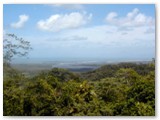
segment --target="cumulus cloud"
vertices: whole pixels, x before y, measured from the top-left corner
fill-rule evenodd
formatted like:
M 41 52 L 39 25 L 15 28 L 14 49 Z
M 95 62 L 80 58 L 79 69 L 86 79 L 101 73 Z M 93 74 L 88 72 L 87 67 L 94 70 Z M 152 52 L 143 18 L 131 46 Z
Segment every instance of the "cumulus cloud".
M 14 23 L 11 23 L 11 27 L 16 28 L 22 28 L 27 21 L 28 21 L 29 17 L 30 16 L 23 14 L 25 15 L 20 15 L 19 17 L 19 21 Z
M 61 7 L 67 9 L 69 9 L 74 10 L 72 9 L 76 10 L 75 9 L 79 10 L 83 10 L 84 9 L 83 5 L 79 4 L 52 4 L 54 5 L 49 5 L 51 6 L 60 8 Z
M 108 22 L 112 22 L 114 20 L 115 22 L 115 18 L 118 16 L 116 12 L 112 12 L 108 14 L 106 18 L 106 19 Z
M 69 14 L 56 14 L 51 16 L 47 19 L 38 21 L 37 26 L 40 30 L 50 31 L 57 32 L 64 29 L 68 29 L 77 28 L 81 26 L 86 24 L 92 17 L 92 14 L 87 15 L 86 13 L 73 12 Z
M 131 11 L 132 12 L 126 13 L 128 14 L 124 17 L 120 17 L 119 18 L 118 13 L 114 12 L 110 12 L 106 17 L 105 19 L 107 23 L 117 26 L 125 27 L 129 27 L 144 26 L 148 25 L 150 26 L 154 25 L 155 21 L 153 20 L 155 19 L 149 16 L 147 16 L 139 11 L 140 10 L 136 8 Z

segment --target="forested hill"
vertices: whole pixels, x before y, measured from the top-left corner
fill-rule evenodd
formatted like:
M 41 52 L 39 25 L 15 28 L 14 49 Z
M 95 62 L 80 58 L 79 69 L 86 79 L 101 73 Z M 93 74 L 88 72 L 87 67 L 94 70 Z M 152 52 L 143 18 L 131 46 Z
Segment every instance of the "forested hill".
M 120 63 L 122 64 L 106 65 L 93 71 L 85 73 L 73 73 L 67 70 L 56 68 L 48 71 L 42 72 L 32 78 L 25 76 L 10 66 L 4 66 L 3 106 L 3 114 L 6 116 L 154 116 L 155 114 L 155 63 L 144 64 L 124 63 Z
M 82 74 L 83 79 L 96 80 L 97 80 L 107 77 L 115 77 L 116 72 L 121 68 L 128 69 L 126 68 L 130 68 L 134 70 L 140 75 L 144 76 L 148 74 L 150 71 L 154 71 L 155 69 L 155 68 L 154 64 L 150 63 L 148 64 L 140 63 L 120 63 L 116 64 L 111 64 L 105 65 L 95 70 L 83 73 Z

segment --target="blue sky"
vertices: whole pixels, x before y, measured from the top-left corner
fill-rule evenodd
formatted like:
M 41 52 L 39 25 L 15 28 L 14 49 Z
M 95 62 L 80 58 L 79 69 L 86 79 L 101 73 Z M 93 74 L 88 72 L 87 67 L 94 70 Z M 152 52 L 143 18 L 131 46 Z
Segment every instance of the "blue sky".
M 30 42 L 33 49 L 30 53 L 28 57 L 31 58 L 94 58 L 105 58 L 112 59 L 110 58 L 121 59 L 128 59 L 147 60 L 155 57 L 155 5 L 151 4 L 128 4 L 124 5 L 119 4 L 115 5 L 107 4 L 45 4 L 7 4 L 3 6 L 3 15 L 4 13 L 3 22 L 3 27 L 4 33 L 13 33 L 20 37 L 22 37 L 26 40 Z

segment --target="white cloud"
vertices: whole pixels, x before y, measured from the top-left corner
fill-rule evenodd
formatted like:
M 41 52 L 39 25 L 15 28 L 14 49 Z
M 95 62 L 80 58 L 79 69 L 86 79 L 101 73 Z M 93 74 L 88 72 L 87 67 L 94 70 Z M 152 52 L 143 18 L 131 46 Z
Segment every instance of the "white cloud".
M 134 53 L 136 57 L 138 53 L 139 55 L 140 53 L 140 57 L 144 57 L 144 54 L 149 55 L 152 51 L 154 54 L 155 42 L 155 34 L 146 34 L 145 31 L 151 27 L 147 26 L 144 26 L 136 27 L 132 30 L 127 31 L 127 32 L 123 31 L 119 31 L 119 27 L 110 25 L 100 25 L 102 26 L 97 26 L 83 27 L 76 29 L 71 29 L 66 31 L 62 31 L 57 34 L 58 33 L 49 33 L 44 35 L 46 36 L 42 36 L 36 35 L 39 36 L 35 39 L 36 36 L 32 36 L 32 40 L 30 40 L 33 47 L 38 49 L 37 52 L 42 51 L 49 50 L 49 49 L 53 51 L 53 55 L 66 56 L 75 56 L 80 55 L 85 56 L 86 53 L 86 57 L 89 56 L 95 56 L 97 55 L 109 57 L 111 56 L 115 57 L 115 56 L 119 57 L 129 55 L 133 56 L 131 55 Z M 40 40 L 37 43 L 36 39 Z M 38 47 L 42 45 L 44 46 L 40 47 Z M 72 53 L 75 52 L 75 54 Z
M 133 18 L 138 14 L 139 10 L 139 9 L 136 8 L 131 11 L 133 12 L 129 12 L 127 15 L 128 18 L 132 19 Z
M 118 26 L 123 27 L 132 27 L 141 26 L 145 26 L 149 25 L 150 26 L 154 25 L 155 21 L 153 20 L 155 19 L 149 16 L 147 16 L 139 11 L 139 9 L 135 8 L 124 17 L 118 17 L 118 14 L 115 12 L 111 12 L 107 15 L 105 19 L 107 23 Z
M 27 22 L 29 18 L 29 16 L 24 14 L 25 15 L 20 15 L 19 17 L 19 21 L 11 24 L 11 27 L 16 28 L 22 28 L 24 26 L 25 22 Z
M 92 14 L 87 15 L 86 13 L 73 12 L 69 14 L 56 14 L 51 16 L 47 19 L 46 20 L 42 20 L 38 21 L 37 26 L 40 30 L 51 31 L 57 32 L 58 31 L 65 29 L 70 29 L 79 27 L 86 24 L 92 17 Z
M 83 5 L 79 4 L 54 4 L 49 6 L 57 7 L 61 7 L 66 9 L 70 9 L 73 10 L 71 9 L 83 10 L 84 9 Z
M 119 47 L 124 47 L 133 46 L 137 43 L 140 43 L 137 45 L 142 46 L 145 44 L 143 43 L 147 44 L 146 47 L 149 46 L 153 45 L 154 43 L 155 38 L 155 34 L 145 34 L 145 31 L 150 27 L 146 26 L 136 27 L 131 31 L 123 32 L 125 31 L 119 31 L 119 28 L 115 26 L 107 25 L 103 25 L 101 26 L 96 26 L 84 28 L 80 28 L 75 30 L 66 31 L 60 34 L 56 35 L 57 38 L 63 36 L 63 38 L 67 38 L 69 36 L 77 36 L 86 38 L 88 39 L 84 41 L 80 41 L 82 42 L 77 44 L 88 47 L 93 45 L 92 44 L 99 46 L 98 45 L 106 46 Z M 88 44 L 86 44 L 84 43 L 88 41 Z M 71 44 L 73 44 L 71 40 L 70 43 Z
M 90 49 L 88 48 L 99 47 L 104 48 L 106 51 L 107 49 L 108 48 L 113 48 L 117 47 L 122 48 L 126 48 L 140 46 L 147 48 L 148 47 L 154 46 L 155 40 L 155 35 L 154 33 L 150 34 L 146 34 L 145 31 L 151 27 L 145 26 L 135 27 L 134 29 L 126 32 L 124 31 L 119 31 L 119 27 L 108 25 L 100 25 L 102 26 L 83 27 L 76 29 L 73 30 L 73 29 L 65 31 L 63 31 L 57 34 L 55 33 L 39 38 L 43 40 L 43 45 L 49 46 L 47 47 L 50 48 L 51 47 L 56 48 L 68 48 L 68 47 L 72 48 L 74 47 L 85 48 Z M 36 44 L 38 43 L 35 40 Z
M 106 18 L 107 21 L 112 22 L 112 20 L 113 20 L 118 16 L 117 13 L 113 12 L 111 12 L 111 14 L 110 12 Z

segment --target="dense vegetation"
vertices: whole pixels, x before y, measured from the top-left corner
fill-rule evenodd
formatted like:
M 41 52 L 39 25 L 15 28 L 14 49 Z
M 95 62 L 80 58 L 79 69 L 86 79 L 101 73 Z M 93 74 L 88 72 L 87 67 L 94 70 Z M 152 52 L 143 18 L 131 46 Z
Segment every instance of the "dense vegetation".
M 25 76 L 16 70 L 11 67 L 10 65 L 4 64 L 4 68 L 3 107 L 4 116 L 52 116 L 50 115 L 59 116 L 155 116 L 155 67 L 154 63 L 145 64 L 127 63 L 122 63 L 120 64 L 106 65 L 96 70 L 81 74 L 73 73 L 63 69 L 55 68 L 49 71 L 42 72 L 36 76 L 30 77 Z

